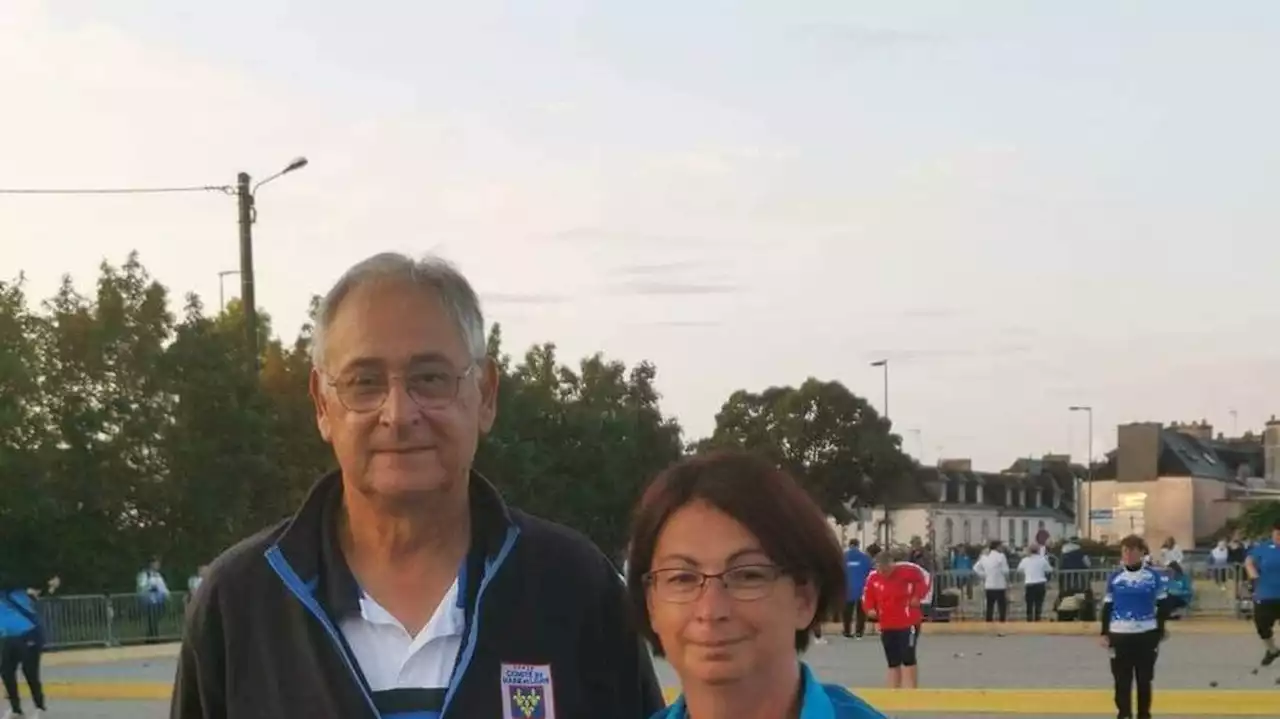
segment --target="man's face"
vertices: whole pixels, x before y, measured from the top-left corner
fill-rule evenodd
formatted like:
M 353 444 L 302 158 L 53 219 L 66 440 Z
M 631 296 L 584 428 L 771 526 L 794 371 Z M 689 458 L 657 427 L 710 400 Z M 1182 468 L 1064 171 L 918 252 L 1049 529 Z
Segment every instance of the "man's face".
M 480 437 L 492 427 L 496 411 L 497 373 L 491 361 L 474 362 L 464 340 L 437 297 L 430 292 L 404 282 L 386 281 L 359 286 L 345 297 L 327 330 L 322 366 L 312 371 L 311 390 L 321 436 L 332 445 L 346 483 L 358 491 L 391 497 L 444 490 L 466 481 Z M 350 393 L 384 385 L 386 398 L 374 407 L 354 407 Z M 456 387 L 456 396 L 425 402 L 414 388 L 427 385 Z

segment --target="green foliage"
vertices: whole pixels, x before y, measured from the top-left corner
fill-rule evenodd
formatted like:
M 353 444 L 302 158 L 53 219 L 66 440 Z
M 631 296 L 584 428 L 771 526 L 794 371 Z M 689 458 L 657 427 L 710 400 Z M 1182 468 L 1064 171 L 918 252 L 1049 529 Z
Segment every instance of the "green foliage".
M 694 445 L 697 450 L 725 447 L 750 448 L 767 456 L 798 478 L 827 513 L 843 523 L 851 520 L 850 505 L 871 505 L 904 499 L 908 477 L 915 465 L 901 450 L 901 437 L 890 433 L 890 424 L 863 398 L 857 397 L 839 382 L 808 379 L 799 388 L 771 387 L 758 394 L 741 390 L 734 393 L 717 414 L 714 435 Z
M 243 313 L 238 301 L 211 317 L 194 294 L 186 297 L 179 317 L 170 312 L 168 291 L 131 255 L 121 267 L 102 264 L 94 293 L 82 296 L 67 277 L 55 295 L 33 310 L 26 299 L 22 277 L 0 286 L 0 567 L 33 586 L 57 572 L 68 592 L 131 591 L 133 576 L 150 555 L 160 555 L 174 583 L 233 543 L 293 512 L 315 479 L 334 464 L 330 450 L 319 437 L 308 389 L 311 323 L 289 344 L 274 337 L 268 317 L 261 312 L 259 373 L 250 373 L 243 340 Z M 513 506 L 581 530 L 613 556 L 624 548 L 630 510 L 646 483 L 683 453 L 680 425 L 659 410 L 655 366 L 644 362 L 629 367 L 596 353 L 572 366 L 561 361 L 553 344 L 533 346 L 518 363 L 503 353 L 501 329 L 494 325 L 488 342 L 501 374 L 497 425 L 482 444 L 475 466 L 495 483 Z M 830 513 L 844 519 L 848 502 L 892 499 L 913 466 L 884 418 L 838 383 L 810 380 L 799 387 L 733 393 L 717 417 L 716 433 L 696 447 L 745 446 L 763 451 L 796 474 Z
M 583 360 L 576 372 L 558 362 L 553 344 L 532 347 L 517 367 L 501 351 L 501 329 L 495 326 L 489 338 L 490 355 L 497 358 L 502 373 L 498 418 L 494 430 L 481 447 L 476 468 L 493 480 L 512 504 L 543 517 L 572 526 L 592 537 L 604 550 L 614 556 L 623 549 L 630 510 L 647 480 L 681 456 L 681 431 L 676 421 L 662 417 L 653 383 L 657 370 L 645 362 L 628 370 L 622 363 L 605 360 L 600 354 Z
M 182 578 L 231 544 L 293 512 L 315 479 L 334 464 L 330 450 L 319 437 L 308 391 L 310 322 L 291 345 L 274 338 L 267 315 L 260 312 L 261 373 L 251 375 L 244 352 L 242 306 L 232 300 L 221 314 L 210 317 L 197 296 L 187 296 L 179 318 L 170 313 L 168 293 L 132 254 L 121 267 L 102 264 L 94 294 L 81 296 L 67 277 L 56 294 L 33 312 L 25 296 L 23 279 L 0 283 L 0 498 L 0 567 L 35 586 L 55 572 L 64 578 L 65 591 L 130 591 L 134 574 L 151 554 L 161 555 L 171 582 Z M 499 419 L 477 462 L 515 505 L 580 529 L 611 553 L 622 547 L 631 505 L 646 480 L 681 454 L 680 427 L 658 411 L 652 364 L 627 368 L 598 355 L 582 361 L 575 371 L 558 363 L 551 344 L 532 348 L 519 366 L 501 355 L 501 331 L 495 325 L 489 342 L 503 369 Z M 311 297 L 312 322 L 319 298 Z
M 1253 503 L 1237 518 L 1236 527 L 1245 538 L 1256 538 L 1269 536 L 1272 530 L 1280 521 L 1280 501 L 1266 501 Z

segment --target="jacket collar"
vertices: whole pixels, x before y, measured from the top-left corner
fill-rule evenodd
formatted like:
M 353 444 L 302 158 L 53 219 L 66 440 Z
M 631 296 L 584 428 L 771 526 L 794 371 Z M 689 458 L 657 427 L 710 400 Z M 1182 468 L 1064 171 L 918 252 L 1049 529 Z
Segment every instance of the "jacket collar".
M 835 709 L 830 698 L 807 664 L 800 662 L 801 676 L 801 704 L 800 719 L 836 719 Z M 682 694 L 678 699 L 661 714 L 662 719 L 689 719 L 684 697 Z
M 303 581 L 315 590 L 317 597 L 328 612 L 336 618 L 359 610 L 360 588 L 341 551 L 338 538 L 338 520 L 341 515 L 343 488 L 341 472 L 335 471 L 321 477 L 312 487 L 302 505 L 286 526 L 276 543 L 285 559 Z M 468 568 L 482 567 L 484 561 L 496 555 L 514 521 L 511 512 L 494 486 L 480 474 L 472 471 L 468 488 L 472 525 L 470 560 L 459 574 L 463 582 L 468 575 L 475 576 Z M 473 589 L 469 585 L 460 594 L 460 600 Z

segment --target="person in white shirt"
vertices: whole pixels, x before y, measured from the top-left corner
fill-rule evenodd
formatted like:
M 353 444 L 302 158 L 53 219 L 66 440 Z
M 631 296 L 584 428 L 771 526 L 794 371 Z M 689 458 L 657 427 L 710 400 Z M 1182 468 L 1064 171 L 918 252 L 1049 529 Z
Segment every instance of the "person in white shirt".
M 1181 566 L 1184 565 L 1184 555 L 1183 550 L 1178 546 L 1174 537 L 1169 536 L 1161 547 L 1161 566 L 1166 567 L 1175 562 Z
M 1227 566 L 1229 562 L 1229 551 L 1226 539 L 1219 539 L 1216 545 L 1210 552 L 1210 561 L 1214 577 L 1220 589 L 1225 591 L 1226 587 L 1227 571 Z
M 994 621 L 997 607 L 1000 622 L 1007 622 L 1008 602 L 1007 594 L 1009 566 L 999 540 L 993 540 L 989 547 L 990 551 L 981 557 L 974 566 L 975 573 L 982 578 L 986 597 L 985 618 L 988 623 Z
M 1033 544 L 1027 550 L 1026 555 L 1021 560 L 1017 568 L 1018 572 L 1023 575 L 1024 582 L 1026 613 L 1028 623 L 1040 621 L 1046 595 L 1048 576 L 1053 570 L 1047 558 L 1040 547 Z
M 159 558 L 153 557 L 146 568 L 139 572 L 136 579 L 136 585 L 146 623 L 146 643 L 152 643 L 159 640 L 159 626 L 170 592 L 161 571 L 161 564 Z

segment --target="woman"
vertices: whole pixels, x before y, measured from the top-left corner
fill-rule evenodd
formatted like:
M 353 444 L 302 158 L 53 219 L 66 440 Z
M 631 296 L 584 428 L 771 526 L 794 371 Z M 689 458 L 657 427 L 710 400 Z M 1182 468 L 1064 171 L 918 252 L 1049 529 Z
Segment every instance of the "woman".
M 1104 598 L 1100 644 L 1109 651 L 1111 669 L 1115 685 L 1114 699 L 1120 719 L 1134 718 L 1132 697 L 1133 689 L 1136 683 L 1137 719 L 1150 719 L 1151 713 L 1154 672 L 1160 643 L 1166 638 L 1167 596 L 1166 584 L 1159 574 L 1142 561 L 1147 548 L 1142 538 L 1131 534 L 1121 541 L 1121 555 L 1122 567 L 1109 577 Z
M 796 481 L 764 460 L 742 452 L 719 452 L 682 461 L 662 472 L 647 489 L 636 510 L 632 528 L 628 591 L 642 628 L 658 656 L 665 656 L 679 677 L 684 693 L 672 706 L 654 716 L 669 719 L 720 719 L 781 718 L 884 719 L 882 714 L 841 687 L 821 684 L 798 656 L 808 647 L 815 623 L 842 604 L 845 587 L 841 550 L 823 514 Z
M 989 551 L 982 556 L 975 565 L 975 572 L 983 580 L 985 595 L 985 620 L 989 623 L 993 622 L 998 608 L 999 621 L 1003 623 L 1007 621 L 1008 605 L 1007 593 L 1009 568 L 1007 557 L 1003 551 L 1001 540 L 992 540 L 989 545 Z
M 24 717 L 18 688 L 17 673 L 20 667 L 36 707 L 36 718 L 46 709 L 40 676 L 40 662 L 43 645 L 43 635 L 35 604 L 27 590 L 18 587 L 4 577 L 0 577 L 0 677 L 9 699 L 10 711 L 9 716 Z
M 1028 622 L 1037 622 L 1041 621 L 1047 590 L 1048 575 L 1054 570 L 1039 546 L 1034 544 L 1027 548 L 1026 555 L 1020 560 L 1017 570 L 1024 578 L 1024 600 L 1026 612 L 1026 618 Z
M 917 646 L 923 620 L 922 603 L 931 593 L 931 578 L 919 565 L 902 560 L 897 550 L 889 549 L 878 554 L 875 561 L 877 567 L 868 578 L 863 600 L 869 615 L 877 619 L 880 625 L 882 644 L 887 665 L 888 686 L 893 689 L 907 688 L 914 689 L 918 687 Z

